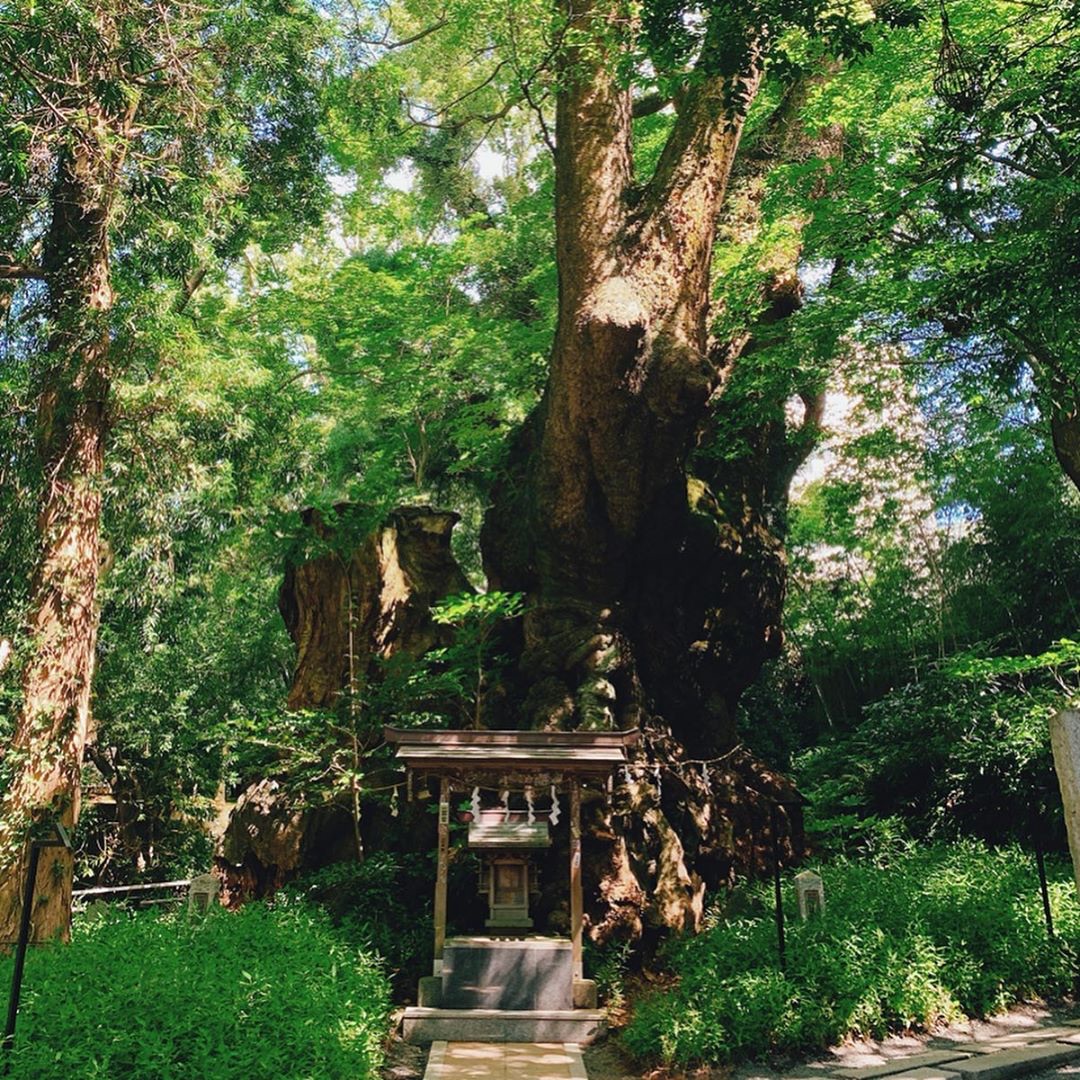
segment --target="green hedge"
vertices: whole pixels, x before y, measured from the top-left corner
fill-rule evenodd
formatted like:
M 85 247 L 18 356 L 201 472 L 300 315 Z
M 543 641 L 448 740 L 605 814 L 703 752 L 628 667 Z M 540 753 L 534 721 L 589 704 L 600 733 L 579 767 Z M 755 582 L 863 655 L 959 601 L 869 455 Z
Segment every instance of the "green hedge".
M 219 909 L 202 918 L 175 914 L 115 912 L 96 924 L 77 923 L 71 944 L 33 949 L 28 956 L 16 1043 L 10 1076 L 36 1080 L 77 1076 L 82 1080 L 246 1080 L 260 1076 L 307 1080 L 373 1077 L 377 1073 L 388 1028 L 388 985 L 378 959 L 343 942 L 324 913 L 302 903 L 274 905 L 251 904 L 234 914 Z M 11 959 L 6 957 L 0 971 L 4 989 L 10 984 Z
M 677 986 L 639 1000 L 622 1039 L 637 1057 L 682 1065 L 719 1062 L 776 1050 L 791 1051 L 822 1047 L 851 1035 L 881 1036 L 888 1032 L 927 1026 L 962 1015 L 988 1015 L 1027 995 L 1060 996 L 1072 989 L 1072 963 L 1061 946 L 1047 938 L 1033 857 L 1016 849 L 992 850 L 971 842 L 900 853 L 885 867 L 838 860 L 823 869 L 827 911 L 803 924 L 796 919 L 791 882 L 787 882 L 788 971 L 779 971 L 774 918 L 767 886 L 751 888 L 744 917 L 715 918 L 705 934 L 675 943 L 666 955 Z M 1061 939 L 1068 944 L 1080 941 L 1080 909 L 1066 868 L 1058 866 L 1053 873 L 1052 902 Z

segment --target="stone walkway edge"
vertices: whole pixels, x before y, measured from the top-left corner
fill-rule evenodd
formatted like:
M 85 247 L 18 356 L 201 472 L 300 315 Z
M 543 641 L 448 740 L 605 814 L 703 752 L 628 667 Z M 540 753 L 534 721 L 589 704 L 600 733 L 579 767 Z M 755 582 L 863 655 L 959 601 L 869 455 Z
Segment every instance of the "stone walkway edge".
M 884 1063 L 857 1067 L 844 1067 L 826 1061 L 804 1066 L 785 1075 L 785 1080 L 902 1080 L 1006 1080 L 1049 1069 L 1080 1059 L 1080 1020 L 1065 1021 L 1061 1027 L 1038 1028 L 981 1041 L 957 1042 L 949 1046 L 897 1057 Z
M 1066 1020 L 1062 1026 L 1039 1027 L 982 1040 L 958 1041 L 899 1056 L 884 1062 L 857 1067 L 828 1062 L 811 1063 L 786 1074 L 782 1080 L 984 1080 L 1006 1080 L 1049 1070 L 1080 1059 L 1080 1020 Z M 501 1043 L 433 1041 L 423 1080 L 588 1080 L 580 1046 L 569 1043 Z

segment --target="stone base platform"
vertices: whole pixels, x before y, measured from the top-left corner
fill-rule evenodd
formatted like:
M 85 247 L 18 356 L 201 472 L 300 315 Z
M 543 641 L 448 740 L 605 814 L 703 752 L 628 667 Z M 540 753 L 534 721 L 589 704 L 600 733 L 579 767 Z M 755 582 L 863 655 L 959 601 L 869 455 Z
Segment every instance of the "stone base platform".
M 587 1045 L 606 1034 L 606 1020 L 602 1011 L 581 1009 L 520 1011 L 489 1009 L 453 1009 L 410 1007 L 405 1010 L 403 1022 L 403 1038 L 411 1044 L 427 1044 L 441 1041 L 479 1043 L 563 1043 Z
M 438 1001 L 422 1000 L 418 1004 L 442 1009 L 524 1011 L 550 1012 L 572 1010 L 577 1003 L 573 997 L 574 967 L 571 940 L 564 938 L 536 935 L 521 935 L 502 937 L 476 935 L 450 937 L 445 943 L 441 972 L 441 987 Z

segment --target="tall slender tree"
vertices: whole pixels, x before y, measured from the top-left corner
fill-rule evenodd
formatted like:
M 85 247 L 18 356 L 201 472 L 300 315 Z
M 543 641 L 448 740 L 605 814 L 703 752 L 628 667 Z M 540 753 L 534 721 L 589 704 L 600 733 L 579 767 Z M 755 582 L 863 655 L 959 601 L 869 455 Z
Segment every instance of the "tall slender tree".
M 0 940 L 10 940 L 17 918 L 28 832 L 35 818 L 56 818 L 71 827 L 79 816 L 81 758 L 90 728 L 100 566 L 103 462 L 113 408 L 110 394 L 138 340 L 144 348 L 150 335 L 137 317 L 154 311 L 153 296 L 162 295 L 158 318 L 181 310 L 210 267 L 261 232 L 272 235 L 288 218 L 274 212 L 266 188 L 292 189 L 292 220 L 311 219 L 320 195 L 317 90 L 312 52 L 323 31 L 310 9 L 286 0 L 254 5 L 59 0 L 10 5 L 0 20 L 0 96 L 4 103 L 4 140 L 0 148 L 0 190 L 5 200 L 0 277 L 37 283 L 17 300 L 26 330 L 16 349 L 9 337 L 6 364 L 32 359 L 39 498 L 37 550 L 27 598 L 20 705 L 4 766 L 11 780 L 0 805 Z M 38 940 L 66 934 L 70 917 L 71 855 L 54 849 L 39 870 L 33 927 Z

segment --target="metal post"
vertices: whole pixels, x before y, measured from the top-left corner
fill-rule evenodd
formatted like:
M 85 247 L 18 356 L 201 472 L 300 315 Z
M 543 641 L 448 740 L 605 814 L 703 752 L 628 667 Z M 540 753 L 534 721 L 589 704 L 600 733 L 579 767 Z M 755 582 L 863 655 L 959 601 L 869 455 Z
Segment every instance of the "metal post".
M 781 861 L 779 837 L 779 808 L 777 803 L 771 803 L 771 824 L 774 868 L 774 885 L 775 915 L 777 931 L 780 970 L 786 972 L 786 960 L 784 918 L 782 900 L 781 875 Z
M 1048 935 L 1051 939 L 1055 937 L 1045 864 L 1044 854 L 1041 837 L 1036 831 L 1034 841 L 1037 867 L 1039 878 L 1044 914 Z
M 16 1023 L 21 991 L 21 985 L 30 930 L 33 899 L 41 847 L 33 840 L 30 845 L 28 869 L 20 918 L 19 933 L 16 948 L 12 981 L 5 1032 L 2 1045 L 2 1050 L 9 1051 L 13 1048 Z

